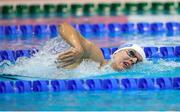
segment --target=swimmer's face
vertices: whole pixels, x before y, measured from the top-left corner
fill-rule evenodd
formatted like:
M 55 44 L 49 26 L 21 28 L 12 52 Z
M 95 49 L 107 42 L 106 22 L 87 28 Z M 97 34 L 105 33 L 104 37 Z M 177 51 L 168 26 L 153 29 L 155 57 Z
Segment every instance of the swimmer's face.
M 142 59 L 143 59 L 141 55 L 134 50 L 132 49 L 125 49 L 127 50 L 122 50 L 113 55 L 112 59 L 113 57 L 112 65 L 111 65 L 113 69 L 117 71 L 121 71 L 125 69 L 129 69 L 130 68 L 135 64 L 142 61 Z

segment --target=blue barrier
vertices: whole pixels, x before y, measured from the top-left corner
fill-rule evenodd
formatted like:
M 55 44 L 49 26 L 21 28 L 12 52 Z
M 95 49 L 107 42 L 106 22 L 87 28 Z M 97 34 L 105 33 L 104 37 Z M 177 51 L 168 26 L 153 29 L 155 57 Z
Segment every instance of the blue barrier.
M 84 90 L 83 83 L 84 83 L 83 80 L 79 80 L 77 79 L 75 80 L 68 80 L 67 83 L 67 90 Z
M 132 78 L 126 78 L 121 80 L 120 81 L 122 86 L 120 87 L 123 89 L 129 89 L 127 90 L 132 89 L 137 89 L 138 87 L 137 83 L 135 82 L 137 82 L 136 79 Z
M 160 89 L 171 89 L 173 87 L 171 78 L 157 78 L 155 82 L 156 82 L 156 87 Z
M 158 59 L 163 58 L 161 59 L 175 58 L 179 58 L 180 56 L 180 46 L 176 46 L 172 47 L 159 47 L 161 48 L 155 47 L 144 47 L 144 51 L 145 51 L 146 58 L 154 58 Z M 18 50 L 14 51 L 10 50 L 4 50 L 0 51 L 0 62 L 4 60 L 8 60 L 14 63 L 17 59 L 17 58 L 22 57 L 26 57 L 30 58 L 32 56 L 37 52 L 39 51 L 36 49 L 29 49 L 27 50 Z M 101 50 L 103 54 L 105 59 L 110 59 L 112 54 L 119 48 L 114 47 L 112 48 L 101 48 Z
M 52 92 L 71 91 L 93 91 L 102 90 L 100 91 L 107 90 L 155 90 L 170 89 L 174 89 L 179 90 L 180 88 L 180 77 L 160 77 L 158 78 L 124 78 L 100 79 L 80 79 L 60 80 L 42 80 L 28 81 L 24 80 L 10 81 L 0 81 L 0 92 L 1 94 L 10 93 L 18 93 L 37 92 Z
M 111 52 L 109 48 L 101 48 L 101 50 L 105 58 L 106 59 L 110 59 Z
M 162 47 L 161 46 L 160 51 L 164 58 L 168 57 L 172 58 L 176 56 L 175 55 L 174 48 L 172 47 Z
M 49 27 L 50 31 L 50 37 L 57 37 L 59 34 L 58 26 L 54 25 L 50 25 Z
M 24 58 L 25 57 L 30 58 L 31 56 L 29 52 L 29 50 L 22 50 Z
M 34 28 L 35 37 L 40 38 L 38 39 L 47 38 L 49 34 L 50 33 L 47 25 L 43 24 L 39 25 L 35 25 Z
M 149 23 L 145 22 L 143 23 L 137 23 L 138 34 L 146 35 L 150 35 L 151 33 L 151 28 Z
M 167 22 L 166 25 L 167 32 L 167 36 L 176 36 L 180 35 L 180 23 L 176 22 Z
M 110 37 L 118 37 L 122 35 L 123 34 L 122 29 L 122 25 L 118 23 L 110 23 L 112 24 L 108 24 L 108 27 L 109 31 L 108 32 Z
M 28 49 L 28 51 L 27 51 L 30 56 L 30 57 L 34 55 L 34 54 L 38 52 L 38 49 L 34 49 L 36 48 L 32 49 Z
M 33 37 L 33 26 L 31 25 L 22 25 L 21 24 L 20 29 L 22 33 L 22 34 L 21 38 L 24 39 L 22 40 L 27 39 L 27 40 Z
M 151 78 L 140 78 L 137 82 L 138 88 L 141 89 L 145 90 L 146 89 L 154 89 L 155 88 L 154 85 L 154 80 Z
M 25 57 L 30 58 L 31 56 L 29 52 L 29 50 L 18 50 L 14 51 L 14 56 L 15 60 L 20 57 Z
M 14 91 L 14 83 L 11 81 L 0 81 L 0 93 L 13 93 Z
M 108 37 L 106 36 L 113 37 L 120 37 L 124 35 L 129 35 L 131 36 L 136 35 L 140 35 L 147 36 L 145 35 L 152 36 L 165 36 L 163 35 L 170 36 L 179 36 L 180 34 L 180 23 L 178 22 L 169 22 L 165 23 L 159 22 L 151 23 L 145 22 L 141 22 L 139 23 L 126 23 L 120 24 L 122 23 L 118 23 L 102 24 L 104 23 L 92 24 L 88 23 L 82 24 L 71 24 L 72 26 L 84 36 L 87 38 L 96 37 Z M 51 37 L 55 37 L 59 34 L 58 27 L 57 25 L 38 24 L 36 25 L 25 25 L 15 26 L 17 25 L 0 26 L 0 38 L 5 37 L 7 37 L 12 40 L 18 38 L 16 37 L 20 37 L 23 39 L 28 39 L 33 37 L 42 38 Z
M 173 88 L 178 89 L 180 89 L 180 78 L 178 76 L 177 78 L 173 78 L 173 83 L 172 81 L 173 84 Z
M 4 29 L 6 37 L 7 37 L 7 40 L 13 41 L 17 39 L 17 38 L 20 34 L 20 30 L 19 32 L 18 29 L 16 25 L 9 25 L 4 27 L 6 28 Z
M 14 52 L 14 56 L 15 60 L 19 57 L 23 57 L 23 50 L 17 50 Z
M 32 90 L 31 89 L 31 85 L 32 87 L 31 81 L 21 80 L 19 80 L 15 82 L 15 91 L 18 93 L 31 92 Z
M 111 47 L 113 48 L 110 48 L 111 54 L 112 54 L 119 48 L 115 47 Z
M 42 92 L 40 91 L 44 92 L 49 91 L 49 81 L 45 80 L 36 80 L 38 81 L 33 81 L 32 84 L 32 90 L 36 92 Z
M 30 50 L 18 50 L 14 51 L 10 50 L 4 50 L 0 51 L 0 62 L 6 60 L 8 60 L 14 63 L 17 59 L 17 58 L 21 57 L 25 57 L 30 58 L 32 55 L 33 57 L 33 53 L 34 54 L 38 51 L 36 49 L 32 49 Z
M 165 31 L 165 28 L 163 23 L 158 22 L 156 23 L 152 23 L 151 26 L 151 34 L 154 35 L 163 36 Z
M 135 24 L 133 23 L 125 23 L 127 24 L 122 24 L 122 29 L 123 33 L 129 35 L 133 35 L 137 34 L 137 28 Z
M 80 31 L 80 27 L 79 26 L 81 25 L 77 24 L 74 23 L 70 25 L 78 31 Z
M 0 40 L 2 40 L 4 38 L 5 34 L 4 30 L 4 26 L 1 26 L 0 24 Z
M 103 89 L 101 83 L 102 85 L 102 80 L 100 79 L 87 79 L 86 82 L 87 86 L 85 87 L 89 87 L 85 89 L 89 90 L 102 90 Z
M 180 55 L 180 46 L 176 46 L 175 49 L 175 56 L 179 57 Z
M 9 50 L 2 50 L 4 51 L 0 51 L 0 53 L 1 61 L 6 60 L 8 60 L 12 62 L 15 62 L 15 59 L 13 51 Z
M 87 24 L 81 24 L 79 25 L 80 33 L 87 38 L 91 38 L 93 35 L 93 25 L 91 24 L 85 23 Z
M 97 24 L 94 24 L 93 27 L 93 33 L 95 37 L 102 37 L 106 36 L 106 30 L 107 32 L 105 24 L 101 23 Z
M 64 80 L 52 80 L 51 83 L 52 87 L 52 91 L 56 91 L 55 92 L 67 90 L 66 87 L 67 83 L 66 85 L 67 82 Z
M 157 55 L 158 49 L 157 47 L 145 47 L 144 49 L 146 57 L 149 58 L 153 57 L 156 53 Z
M 108 90 L 108 89 L 111 90 L 115 90 L 120 89 L 119 84 L 119 80 L 115 79 L 105 79 L 102 81 L 102 85 L 103 89 Z

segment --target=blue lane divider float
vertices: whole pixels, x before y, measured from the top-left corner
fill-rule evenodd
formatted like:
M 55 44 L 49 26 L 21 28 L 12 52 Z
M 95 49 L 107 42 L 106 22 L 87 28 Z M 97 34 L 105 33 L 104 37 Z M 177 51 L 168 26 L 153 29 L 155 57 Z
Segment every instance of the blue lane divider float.
M 22 25 L 21 24 L 20 29 L 22 32 L 22 37 L 20 37 L 24 40 L 28 40 L 32 38 L 33 36 L 33 26 L 31 25 Z
M 12 41 L 13 40 L 17 40 L 17 38 L 21 33 L 21 31 L 17 29 L 19 28 L 15 25 L 7 25 L 9 26 L 5 26 L 4 31 L 5 35 L 8 37 L 7 40 Z
M 180 57 L 180 46 L 169 47 L 169 46 L 167 47 L 159 47 L 161 48 L 155 47 L 144 47 L 145 55 L 146 53 L 146 58 L 151 58 L 149 59 L 153 58 L 160 59 L 161 57 L 161 59 L 178 58 Z M 24 50 L 15 50 L 17 51 L 9 50 L 4 50 L 0 51 L 0 62 L 5 61 L 3 60 L 8 60 L 12 62 L 14 62 L 18 59 L 17 58 L 21 57 L 25 57 L 29 58 L 39 50 L 35 49 L 30 49 L 26 50 L 26 49 Z M 101 50 L 105 58 L 106 59 L 110 59 L 112 54 L 119 48 L 114 47 L 112 48 L 101 48 Z
M 35 37 L 39 38 L 41 38 L 39 39 L 44 38 L 49 36 L 48 26 L 44 24 L 40 24 L 42 25 L 36 25 L 34 28 Z
M 93 25 L 88 23 L 84 24 L 80 24 L 79 27 L 80 33 L 87 38 L 89 38 L 93 36 Z
M 152 23 L 151 26 L 151 35 L 156 35 L 163 36 L 165 31 L 165 28 L 163 23 L 159 22 L 155 23 Z
M 180 23 L 172 22 L 167 22 L 166 24 L 166 28 L 168 32 L 167 31 L 167 36 L 169 36 L 178 35 L 176 36 L 180 35 L 180 25 L 179 27 Z
M 80 79 L 60 80 L 40 80 L 30 81 L 26 80 L 8 81 L 0 81 L 0 93 L 18 93 L 37 92 L 53 92 L 72 91 L 88 91 L 107 90 L 158 90 L 171 89 L 180 90 L 180 77 L 160 77 L 158 78 L 124 78 L 118 79 L 120 78 L 102 79 Z
M 122 35 L 123 34 L 122 29 L 122 24 L 116 23 L 110 23 L 112 24 L 108 24 L 109 33 L 108 31 L 108 33 L 110 37 L 118 37 Z
M 17 51 L 9 50 L 4 50 L 0 51 L 0 62 L 5 61 L 3 60 L 8 60 L 14 63 L 17 59 L 17 58 L 21 57 L 25 57 L 30 58 L 32 55 L 33 57 L 33 53 L 34 54 L 39 51 L 36 49 L 29 49 L 27 50 L 15 50 Z
M 147 22 L 140 22 L 142 23 L 137 23 L 138 34 L 147 35 L 149 35 L 151 32 L 151 27 L 149 23 Z
M 42 39 L 48 37 L 57 37 L 59 35 L 58 26 L 56 25 L 50 24 L 52 25 L 42 24 L 33 25 L 25 24 L 27 25 L 22 25 L 18 26 L 14 25 L 10 25 L 4 26 L 0 25 L 0 39 L 5 39 L 3 38 L 10 40 L 17 40 L 15 39 L 19 38 L 26 40 L 24 39 L 30 39 L 34 37 L 37 38 Z
M 155 36 L 180 36 L 180 23 L 178 22 L 169 22 L 165 23 L 159 22 L 150 23 L 146 22 L 141 22 L 139 23 L 114 23 L 106 24 L 102 23 L 94 24 L 87 23 L 83 24 L 71 24 L 74 28 L 80 32 L 83 36 L 87 38 L 96 37 L 120 37 L 124 35 L 136 35 Z M 18 26 L 14 25 L 0 26 L 0 38 L 5 37 L 7 37 L 11 39 L 15 39 L 18 37 L 28 38 L 33 37 L 39 38 L 54 37 L 58 36 L 59 32 L 58 30 L 58 26 L 56 25 L 50 24 L 52 25 L 42 24 L 38 24 L 33 26 L 31 25 L 22 25 Z
M 163 59 L 168 58 L 175 58 L 180 57 L 180 46 L 176 46 L 172 47 L 159 47 L 161 48 L 155 47 L 144 47 L 145 55 L 146 53 L 146 58 L 165 58 Z M 101 48 L 102 52 L 103 52 L 104 56 L 106 59 L 110 59 L 110 55 L 111 55 L 118 49 L 116 48 Z
M 105 37 L 107 32 L 107 29 L 105 24 L 101 23 L 97 24 L 94 24 L 93 27 L 93 36 L 98 37 Z
M 133 35 L 137 34 L 137 28 L 135 24 L 133 23 L 125 23 L 127 24 L 122 24 L 122 30 L 123 34 L 129 35 Z
M 3 50 L 1 51 L 0 52 L 0 61 L 8 60 L 12 62 L 16 62 L 15 61 L 14 51 L 8 50 Z
M 56 25 L 49 25 L 50 35 L 50 37 L 57 37 L 59 35 L 58 26 Z
M 0 39 L 3 39 L 4 35 L 4 26 L 0 26 Z

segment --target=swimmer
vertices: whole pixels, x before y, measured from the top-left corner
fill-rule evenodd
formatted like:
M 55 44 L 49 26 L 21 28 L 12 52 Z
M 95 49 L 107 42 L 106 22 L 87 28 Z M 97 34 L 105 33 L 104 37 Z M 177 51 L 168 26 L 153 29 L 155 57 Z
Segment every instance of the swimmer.
M 130 44 L 122 46 L 116 51 L 113 54 L 111 60 L 109 62 L 105 60 L 102 52 L 95 44 L 86 39 L 70 25 L 67 23 L 62 23 L 59 27 L 59 31 L 61 36 L 71 47 L 71 48 L 64 52 L 58 54 L 57 63 L 58 61 L 58 67 L 66 68 L 69 69 L 77 67 L 84 59 L 89 59 L 99 63 L 100 64 L 100 68 L 105 65 L 108 64 L 110 64 L 112 68 L 116 71 L 120 71 L 131 68 L 133 65 L 142 61 L 145 59 L 145 54 L 143 49 L 139 46 L 135 44 Z

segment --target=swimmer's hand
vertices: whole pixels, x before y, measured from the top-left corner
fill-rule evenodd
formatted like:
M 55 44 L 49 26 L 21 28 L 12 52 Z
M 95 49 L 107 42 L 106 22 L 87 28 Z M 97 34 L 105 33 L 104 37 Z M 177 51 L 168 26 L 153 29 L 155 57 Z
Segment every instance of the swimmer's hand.
M 72 47 L 67 51 L 59 54 L 57 59 L 58 65 L 58 69 L 59 67 L 64 68 L 75 68 L 73 67 L 69 67 L 71 66 L 75 64 L 75 65 L 79 65 L 75 63 L 80 63 L 83 59 L 83 54 L 84 54 L 83 50 Z

